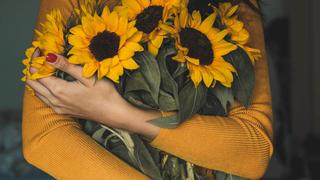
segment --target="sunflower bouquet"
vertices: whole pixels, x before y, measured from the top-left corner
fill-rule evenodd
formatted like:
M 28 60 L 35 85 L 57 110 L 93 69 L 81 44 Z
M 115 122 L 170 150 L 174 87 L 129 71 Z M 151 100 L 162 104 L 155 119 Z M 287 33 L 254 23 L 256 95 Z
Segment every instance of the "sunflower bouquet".
M 42 25 L 42 31 L 36 31 L 37 37 L 30 48 L 26 50 L 27 58 L 23 60 L 25 78 L 36 79 L 54 75 L 69 81 L 75 80 L 70 75 L 55 69 L 46 62 L 44 54 L 55 53 L 66 56 L 69 62 L 83 67 L 82 73 L 84 77 L 91 77 L 95 76 L 98 80 L 106 78 L 115 83 L 118 91 L 128 102 L 140 108 L 163 111 L 173 111 L 172 115 L 149 121 L 151 123 L 162 128 L 175 128 L 195 114 L 226 116 L 228 106 L 236 100 L 245 106 L 249 106 L 255 78 L 254 73 L 254 62 L 261 57 L 260 50 L 248 47 L 250 35 L 238 17 L 238 6 L 231 3 L 218 3 L 206 1 L 205 8 L 195 10 L 196 6 L 187 0 L 122 0 L 120 5 L 111 10 L 102 0 L 87 0 L 76 9 L 69 18 L 64 19 L 59 10 L 54 10 L 47 14 L 47 19 Z M 151 147 L 144 138 L 139 135 L 93 123 L 89 121 L 83 121 L 86 131 L 90 135 L 108 150 L 153 179 L 202 179 L 206 177 L 200 173 L 195 165 Z M 213 175 L 218 179 L 232 176 L 216 171 Z M 40 49 L 43 56 L 31 58 L 36 48 Z M 29 69 L 32 65 L 40 70 L 34 74 L 30 74 Z

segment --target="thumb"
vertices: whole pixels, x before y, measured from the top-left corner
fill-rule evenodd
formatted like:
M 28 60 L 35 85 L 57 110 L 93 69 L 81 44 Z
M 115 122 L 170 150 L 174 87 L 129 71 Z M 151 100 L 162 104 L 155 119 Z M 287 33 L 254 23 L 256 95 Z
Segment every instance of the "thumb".
M 92 84 L 92 80 L 84 77 L 82 75 L 82 67 L 69 63 L 67 59 L 63 56 L 57 54 L 49 53 L 48 53 L 46 57 L 47 62 L 56 68 L 62 71 L 67 73 L 75 78 L 85 85 L 90 85 Z

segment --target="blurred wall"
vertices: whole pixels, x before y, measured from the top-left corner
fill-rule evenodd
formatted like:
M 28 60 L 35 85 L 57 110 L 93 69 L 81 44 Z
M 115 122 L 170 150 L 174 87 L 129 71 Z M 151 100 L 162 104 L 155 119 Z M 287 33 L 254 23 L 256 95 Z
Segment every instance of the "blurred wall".
M 38 9 L 39 0 L 0 0 L 0 50 L 1 54 L 0 61 L 0 83 L 1 81 L 0 90 L 0 110 L 7 109 L 14 109 L 20 110 L 22 103 L 23 88 L 23 84 L 20 80 L 22 76 L 21 69 L 22 71 L 23 66 L 21 65 L 21 61 L 24 57 L 24 51 L 31 43 L 36 17 Z

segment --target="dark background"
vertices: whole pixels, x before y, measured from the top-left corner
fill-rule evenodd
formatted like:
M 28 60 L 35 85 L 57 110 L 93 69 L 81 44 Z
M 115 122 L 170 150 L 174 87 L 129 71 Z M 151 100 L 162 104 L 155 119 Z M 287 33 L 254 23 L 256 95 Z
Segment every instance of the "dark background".
M 320 0 L 264 0 L 262 4 L 266 41 L 270 71 L 271 83 L 273 97 L 274 125 L 274 138 L 275 152 L 264 179 L 271 180 L 294 179 L 301 180 L 315 180 L 320 179 L 320 138 L 320 22 Z M 21 151 L 21 113 L 23 84 L 20 80 L 22 67 L 21 61 L 24 57 L 24 50 L 30 45 L 39 4 L 39 0 L 0 0 L 0 83 L 0 179 L 50 179 L 49 177 L 24 162 Z

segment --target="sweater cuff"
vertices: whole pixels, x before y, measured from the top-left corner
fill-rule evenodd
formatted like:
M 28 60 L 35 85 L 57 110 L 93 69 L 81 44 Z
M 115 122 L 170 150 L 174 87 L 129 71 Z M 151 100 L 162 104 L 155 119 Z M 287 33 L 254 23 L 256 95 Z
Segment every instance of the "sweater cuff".
M 151 146 L 155 147 L 159 147 L 160 143 L 164 141 L 166 138 L 166 134 L 168 133 L 169 129 L 164 128 L 160 128 L 159 134 L 150 142 Z M 166 117 L 175 115 L 178 113 L 174 111 L 160 111 L 160 112 L 162 116 L 162 117 Z

